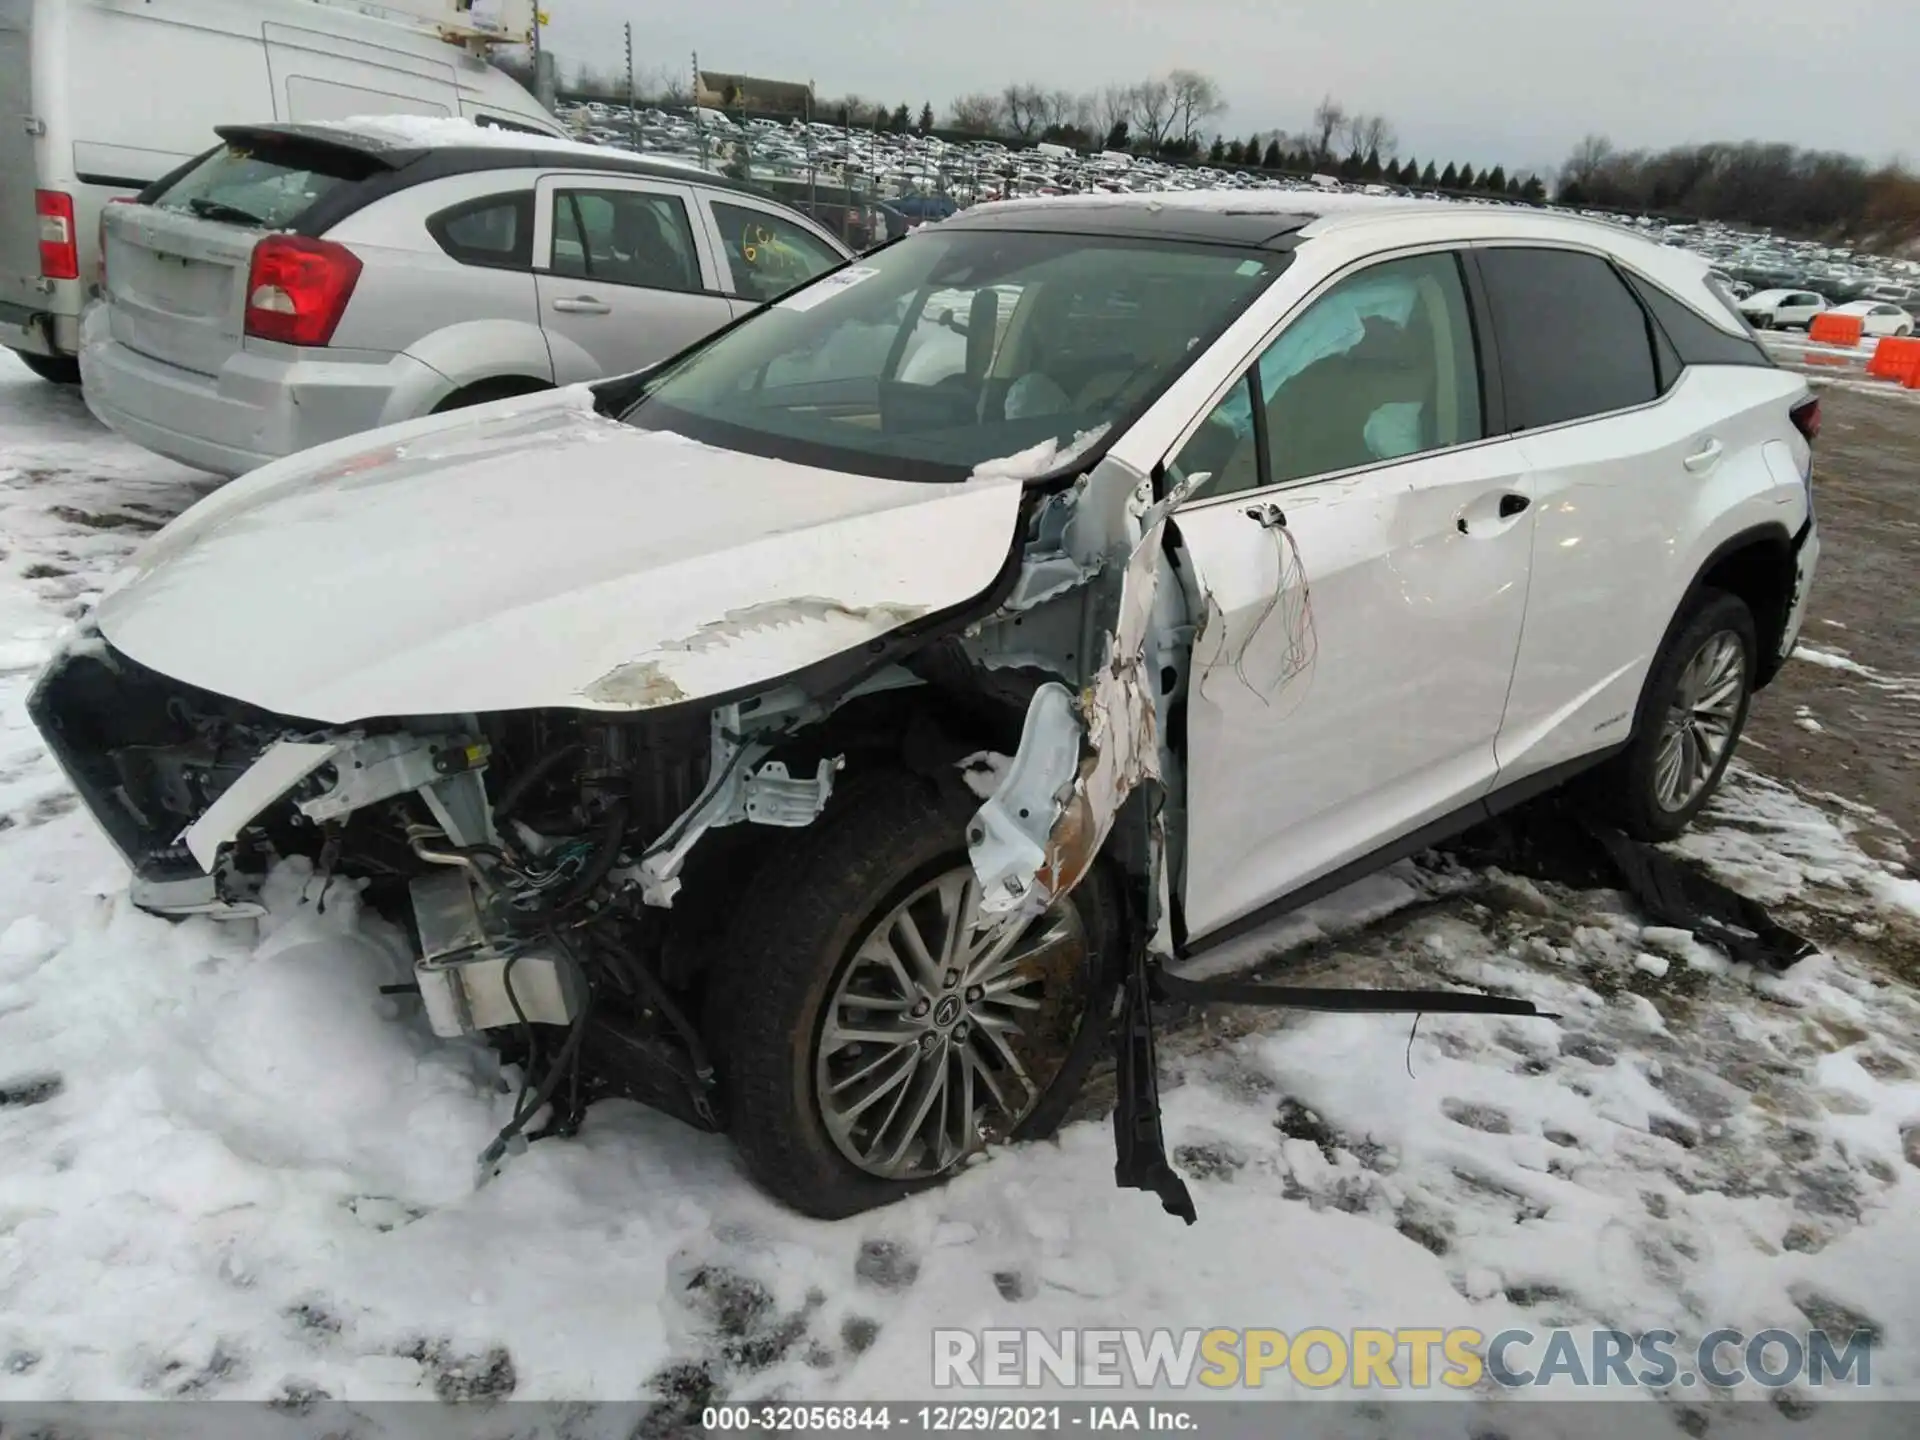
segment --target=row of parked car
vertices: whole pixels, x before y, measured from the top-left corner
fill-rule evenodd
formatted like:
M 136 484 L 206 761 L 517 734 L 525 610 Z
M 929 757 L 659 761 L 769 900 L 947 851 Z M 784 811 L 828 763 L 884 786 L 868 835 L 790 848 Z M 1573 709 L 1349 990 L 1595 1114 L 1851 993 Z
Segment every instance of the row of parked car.
M 1760 329 L 1807 330 L 1817 316 L 1825 313 L 1861 318 L 1863 335 L 1873 337 L 1905 337 L 1914 334 L 1916 322 L 1913 314 L 1895 303 L 1867 298 L 1833 305 L 1824 295 L 1805 289 L 1769 289 L 1752 293 L 1738 302 L 1741 313 L 1753 324 Z

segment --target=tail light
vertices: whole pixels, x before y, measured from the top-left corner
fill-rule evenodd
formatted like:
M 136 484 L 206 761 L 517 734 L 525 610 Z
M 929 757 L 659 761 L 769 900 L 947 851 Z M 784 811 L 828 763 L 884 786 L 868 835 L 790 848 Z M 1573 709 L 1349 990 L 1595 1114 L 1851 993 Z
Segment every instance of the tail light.
M 270 235 L 257 242 L 252 253 L 244 325 L 246 335 L 302 346 L 327 346 L 359 278 L 362 263 L 350 250 L 334 242 L 288 235 Z
M 107 265 L 106 224 L 108 209 L 103 205 L 98 223 L 97 240 L 96 284 L 103 293 L 107 284 Z M 131 203 L 136 203 L 133 196 L 114 196 L 107 201 L 107 205 Z
M 40 274 L 49 280 L 73 280 L 79 278 L 78 250 L 72 196 L 63 192 L 36 190 L 35 200 L 39 239 Z
M 1790 418 L 1795 427 L 1811 445 L 1818 438 L 1821 425 L 1821 406 L 1818 396 L 1809 396 L 1790 409 Z

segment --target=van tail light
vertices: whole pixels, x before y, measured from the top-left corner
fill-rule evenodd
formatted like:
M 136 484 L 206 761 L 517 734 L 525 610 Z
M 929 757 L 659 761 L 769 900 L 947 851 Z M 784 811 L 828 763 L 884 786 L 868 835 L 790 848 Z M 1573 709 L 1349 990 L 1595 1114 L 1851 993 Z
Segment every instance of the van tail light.
M 34 194 L 38 227 L 40 271 L 42 277 L 51 280 L 72 280 L 80 278 L 73 201 L 70 194 L 38 189 Z
M 107 265 L 106 224 L 108 209 L 103 205 L 98 223 L 97 240 L 96 282 L 100 290 L 104 293 L 107 283 Z M 107 201 L 106 205 L 136 203 L 133 196 L 114 196 Z
M 247 336 L 303 346 L 327 346 L 353 292 L 362 268 L 360 260 L 347 247 L 325 240 L 278 234 L 261 238 L 252 251 L 244 325 Z
M 1795 427 L 1811 445 L 1818 438 L 1821 425 L 1821 406 L 1818 396 L 1808 396 L 1790 410 L 1790 418 Z

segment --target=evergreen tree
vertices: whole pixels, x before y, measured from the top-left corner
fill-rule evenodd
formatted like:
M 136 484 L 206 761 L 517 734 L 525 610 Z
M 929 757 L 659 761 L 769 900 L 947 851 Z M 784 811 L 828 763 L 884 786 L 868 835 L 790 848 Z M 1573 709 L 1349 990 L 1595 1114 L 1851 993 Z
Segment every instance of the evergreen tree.
M 1517 197 L 1521 195 L 1523 187 L 1519 175 L 1508 177 L 1506 191 L 1509 196 Z
M 1337 174 L 1344 180 L 1357 180 L 1360 176 L 1363 163 L 1358 154 L 1350 154 L 1340 161 Z
M 1508 185 L 1503 166 L 1496 164 L 1491 171 L 1482 176 L 1481 183 L 1483 188 L 1491 193 L 1502 194 L 1507 191 Z
M 891 116 L 890 129 L 896 133 L 904 134 L 909 131 L 911 123 L 909 106 L 903 103 L 896 107 Z
M 1404 163 L 1401 170 L 1402 183 L 1411 186 L 1419 183 L 1420 173 L 1419 163 L 1415 157 L 1409 157 Z
M 1393 159 L 1388 162 L 1383 172 L 1383 181 L 1390 184 L 1400 184 L 1402 173 L 1398 159 Z
M 1546 190 L 1544 185 L 1537 175 L 1530 175 L 1520 186 L 1519 194 L 1522 199 L 1532 203 L 1541 203 L 1546 197 Z
M 1436 187 L 1440 183 L 1435 170 L 1433 162 L 1429 161 L 1425 166 L 1420 178 L 1420 183 L 1424 186 L 1430 188 Z
M 1379 181 L 1382 177 L 1383 171 L 1377 148 L 1370 149 L 1365 159 L 1362 163 L 1360 174 L 1363 180 L 1371 182 Z
M 1475 173 L 1470 163 L 1462 166 L 1456 178 L 1456 184 L 1460 189 L 1467 190 L 1474 189 L 1476 182 Z
M 1277 138 L 1269 141 L 1261 161 L 1263 168 L 1274 170 L 1282 169 L 1286 162 L 1278 143 Z
M 1220 136 L 1216 135 L 1211 143 L 1208 159 L 1210 164 L 1217 167 L 1227 163 L 1239 164 L 1243 155 L 1243 149 L 1240 142 L 1236 140 L 1229 147 Z
M 1450 162 L 1441 173 L 1438 181 L 1439 189 L 1450 190 L 1457 188 L 1459 181 L 1458 171 L 1454 163 Z
M 1131 138 L 1129 124 L 1126 119 L 1117 120 L 1107 134 L 1103 148 L 1110 151 L 1125 152 L 1129 147 Z
M 918 125 L 919 132 L 924 135 L 930 133 L 934 127 L 935 121 L 934 107 L 928 102 L 923 104 Z
M 1250 167 L 1258 166 L 1261 150 L 1259 139 L 1256 135 L 1250 137 L 1245 143 L 1242 152 L 1243 162 Z

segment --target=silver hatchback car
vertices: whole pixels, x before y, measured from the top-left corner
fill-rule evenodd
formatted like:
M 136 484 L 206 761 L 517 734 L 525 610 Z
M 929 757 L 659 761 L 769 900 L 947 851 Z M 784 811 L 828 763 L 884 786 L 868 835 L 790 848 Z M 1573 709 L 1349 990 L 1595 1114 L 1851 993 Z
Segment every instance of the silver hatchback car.
M 540 136 L 479 128 L 465 121 L 383 116 L 328 124 L 222 126 L 221 145 L 153 185 L 135 203 L 110 205 L 101 222 L 101 299 L 83 319 L 81 365 L 86 403 L 106 425 L 146 448 L 197 467 L 231 476 L 320 443 L 417 416 L 644 367 L 672 355 L 743 314 L 850 258 L 841 242 L 794 211 L 713 175 Z

